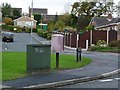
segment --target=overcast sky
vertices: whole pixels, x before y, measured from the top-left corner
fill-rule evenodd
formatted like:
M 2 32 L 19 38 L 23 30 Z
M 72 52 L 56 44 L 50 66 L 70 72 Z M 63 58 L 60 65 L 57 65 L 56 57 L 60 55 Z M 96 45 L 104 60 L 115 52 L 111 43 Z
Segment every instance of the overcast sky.
M 71 6 L 74 2 L 79 1 L 81 0 L 33 0 L 33 8 L 47 8 L 48 10 L 48 14 L 50 14 L 55 15 L 57 11 L 57 14 L 61 14 L 70 10 L 70 4 Z M 27 12 L 28 14 L 28 9 L 30 5 L 31 8 L 31 4 L 32 0 L 0 0 L 0 5 L 4 2 L 6 2 L 10 4 L 11 4 L 12 7 L 15 7 L 22 8 L 23 12 Z M 120 1 L 120 0 L 114 0 L 115 3 L 119 3 L 117 2 Z

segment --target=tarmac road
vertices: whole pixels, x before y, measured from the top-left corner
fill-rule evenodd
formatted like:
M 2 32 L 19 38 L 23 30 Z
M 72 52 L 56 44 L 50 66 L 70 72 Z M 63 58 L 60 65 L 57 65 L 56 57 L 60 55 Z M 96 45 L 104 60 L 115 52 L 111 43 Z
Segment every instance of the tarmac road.
M 14 42 L 10 42 L 6 43 L 8 42 L 3 42 L 2 45 L 2 51 L 17 51 L 20 52 L 18 51 L 26 52 L 26 45 L 29 44 L 38 44 L 38 42 L 33 38 L 31 38 L 31 34 L 29 33 L 14 33 L 15 37 L 14 35 Z
M 60 88 L 119 88 L 120 90 L 120 79 L 119 75 L 114 75 L 114 76 L 102 79 L 88 82 L 78 84 L 70 85 L 62 87 Z
M 82 68 L 80 68 L 69 70 L 65 70 L 52 72 L 47 74 L 37 75 L 29 76 L 17 79 L 16 80 L 6 81 L 3 82 L 3 85 L 18 87 L 26 87 L 26 86 L 42 84 L 55 82 L 65 80 L 76 78 L 89 77 L 98 75 L 108 72 L 118 69 L 120 65 L 119 64 L 119 55 L 115 53 L 114 54 L 112 53 L 107 53 L 91 52 L 85 52 L 81 55 L 84 56 L 89 57 L 93 59 L 92 63 Z M 19 32 L 19 34 L 15 34 L 15 42 L 11 44 L 9 43 L 7 43 L 8 51 L 26 51 L 25 48 L 27 46 L 25 45 L 30 43 L 30 34 L 24 33 L 20 34 Z M 43 42 L 45 40 L 40 37 L 39 36 L 39 40 Z M 66 54 L 74 54 L 76 53 L 72 53 L 64 52 Z M 38 43 L 37 41 L 33 40 L 34 43 Z M 33 34 L 35 35 L 37 34 Z M 38 36 L 34 36 L 36 37 Z M 70 49 L 69 51 L 71 51 Z

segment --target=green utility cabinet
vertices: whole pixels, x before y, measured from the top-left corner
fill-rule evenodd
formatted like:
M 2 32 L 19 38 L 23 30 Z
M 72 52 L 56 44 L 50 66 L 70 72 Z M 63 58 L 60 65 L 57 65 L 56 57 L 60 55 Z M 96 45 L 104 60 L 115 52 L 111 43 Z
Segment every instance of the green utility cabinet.
M 48 26 L 47 25 L 43 25 L 43 30 L 48 30 Z
M 51 45 L 37 44 L 29 44 L 31 45 L 27 45 L 27 71 L 29 72 L 38 71 L 46 69 L 49 70 L 51 65 L 50 62 L 51 64 Z
M 48 25 L 46 24 L 39 24 L 37 27 L 37 29 L 41 29 L 46 31 L 47 29 L 48 31 Z

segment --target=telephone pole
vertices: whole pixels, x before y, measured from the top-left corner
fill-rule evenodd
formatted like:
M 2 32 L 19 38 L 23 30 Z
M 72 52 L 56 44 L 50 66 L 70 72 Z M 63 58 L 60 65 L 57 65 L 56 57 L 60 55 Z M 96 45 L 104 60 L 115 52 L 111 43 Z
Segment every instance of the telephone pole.
M 32 43 L 32 30 L 33 26 L 32 28 L 33 25 L 32 20 L 33 16 L 32 18 L 33 10 L 33 0 L 32 0 L 31 7 L 31 45 Z

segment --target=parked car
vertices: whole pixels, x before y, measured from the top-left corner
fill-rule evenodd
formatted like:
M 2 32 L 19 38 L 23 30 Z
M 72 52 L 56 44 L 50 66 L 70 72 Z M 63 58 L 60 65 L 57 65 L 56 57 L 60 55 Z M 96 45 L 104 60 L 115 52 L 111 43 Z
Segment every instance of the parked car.
M 2 32 L 2 41 L 5 42 L 13 42 L 14 40 L 14 34 L 10 32 Z

